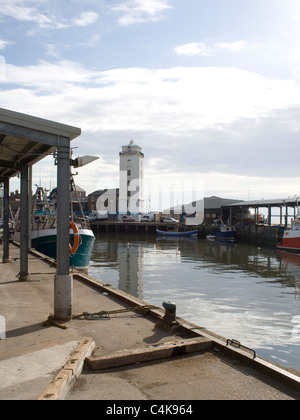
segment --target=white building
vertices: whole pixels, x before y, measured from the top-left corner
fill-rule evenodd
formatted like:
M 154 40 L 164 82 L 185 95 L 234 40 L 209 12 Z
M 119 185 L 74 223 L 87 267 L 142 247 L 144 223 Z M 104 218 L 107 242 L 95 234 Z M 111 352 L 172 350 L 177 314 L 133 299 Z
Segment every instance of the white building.
M 141 148 L 133 143 L 133 139 L 128 146 L 122 146 L 122 152 L 120 152 L 120 173 L 119 196 L 119 213 L 144 213 L 144 192 L 143 165 L 144 155 Z

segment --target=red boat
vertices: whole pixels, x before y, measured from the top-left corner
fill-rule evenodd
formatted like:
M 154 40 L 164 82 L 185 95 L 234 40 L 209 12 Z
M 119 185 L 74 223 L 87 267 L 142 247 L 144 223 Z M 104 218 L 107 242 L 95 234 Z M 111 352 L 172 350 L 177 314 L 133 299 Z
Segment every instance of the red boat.
M 277 244 L 277 249 L 283 251 L 294 253 L 300 253 L 300 216 L 298 215 L 296 219 L 292 222 L 291 229 L 287 230 L 284 230 L 283 236 L 282 237 L 280 243 Z

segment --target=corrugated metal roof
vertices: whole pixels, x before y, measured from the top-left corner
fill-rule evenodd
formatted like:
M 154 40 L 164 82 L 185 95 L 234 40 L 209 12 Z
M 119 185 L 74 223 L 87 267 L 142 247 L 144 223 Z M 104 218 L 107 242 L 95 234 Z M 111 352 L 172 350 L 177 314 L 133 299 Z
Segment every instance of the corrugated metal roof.
M 279 206 L 277 207 L 286 206 L 290 206 L 295 207 L 293 206 L 297 205 L 298 199 L 295 197 L 291 198 L 279 199 L 264 199 L 260 200 L 244 201 L 239 201 L 234 203 L 223 205 L 228 207 L 232 206 L 253 207 L 265 207 L 272 206 L 274 207 Z
M 22 167 L 36 163 L 56 150 L 59 145 L 59 141 L 60 137 L 68 138 L 70 141 L 77 137 L 81 134 L 81 130 L 78 128 L 16 112 L 0 108 L 0 179 L 16 176 L 20 171 Z

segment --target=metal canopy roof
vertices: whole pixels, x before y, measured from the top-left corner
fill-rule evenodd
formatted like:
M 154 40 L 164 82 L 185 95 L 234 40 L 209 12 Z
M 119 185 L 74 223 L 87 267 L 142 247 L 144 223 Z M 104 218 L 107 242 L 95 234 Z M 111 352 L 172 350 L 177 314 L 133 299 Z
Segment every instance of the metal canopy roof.
M 224 207 L 236 207 L 234 206 L 243 207 L 249 207 L 253 208 L 266 207 L 276 207 L 289 206 L 293 207 L 298 205 L 298 198 L 292 197 L 294 198 L 278 199 L 271 199 L 248 201 L 241 201 L 229 204 L 224 205 Z
M 60 143 L 60 138 L 63 137 L 72 140 L 81 134 L 80 128 L 70 126 L 47 120 L 27 115 L 0 108 L 0 179 L 16 176 L 24 166 L 29 166 L 39 161 L 56 150 Z

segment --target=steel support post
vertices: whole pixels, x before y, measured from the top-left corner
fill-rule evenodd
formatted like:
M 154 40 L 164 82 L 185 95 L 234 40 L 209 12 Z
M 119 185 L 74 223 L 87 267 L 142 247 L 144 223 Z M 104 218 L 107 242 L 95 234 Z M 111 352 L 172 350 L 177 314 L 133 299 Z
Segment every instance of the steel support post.
M 28 210 L 28 223 L 29 231 L 30 233 L 32 222 L 32 165 L 28 167 Z M 29 234 L 28 237 L 28 247 L 30 250 L 31 246 L 31 234 Z
M 9 178 L 5 178 L 3 182 L 4 187 L 3 208 L 3 259 L 2 257 L 3 263 L 9 263 Z
M 73 283 L 73 278 L 69 271 L 70 260 L 69 251 L 69 236 L 70 193 L 69 189 L 70 175 L 70 141 L 68 138 L 60 137 L 57 152 L 57 238 L 57 269 L 54 284 L 54 318 L 59 321 L 69 321 L 72 317 Z
M 272 218 L 272 208 L 270 204 L 268 207 L 268 225 L 271 226 Z
M 28 245 L 29 237 L 29 229 L 28 218 L 29 220 L 28 211 L 28 167 L 26 166 L 21 169 L 21 196 L 20 219 L 20 266 L 19 281 L 27 281 L 29 276 L 28 267 L 28 253 L 29 249 Z

